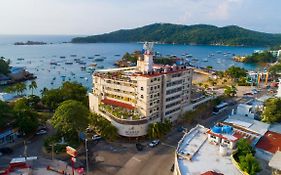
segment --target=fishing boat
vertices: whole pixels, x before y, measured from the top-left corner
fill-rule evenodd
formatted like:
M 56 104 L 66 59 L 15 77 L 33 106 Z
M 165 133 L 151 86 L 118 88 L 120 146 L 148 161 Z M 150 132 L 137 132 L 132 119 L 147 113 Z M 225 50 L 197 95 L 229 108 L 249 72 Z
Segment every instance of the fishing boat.
M 113 55 L 116 56 L 120 56 L 120 54 L 115 54 L 117 55 Z
M 85 65 L 84 67 L 83 65 L 81 68 L 80 66 L 81 71 L 85 71 L 86 69 Z
M 104 66 L 100 65 L 101 66 L 97 66 L 98 69 L 104 69 Z
M 50 65 L 57 65 L 57 62 L 53 61 L 52 62 L 51 60 Z
M 20 61 L 24 60 L 24 58 L 17 58 L 18 61 Z
M 96 54 L 93 56 L 100 56 L 100 54 Z
M 206 58 L 202 60 L 204 61 L 202 62 L 208 62 L 208 59 Z
M 72 65 L 74 63 L 72 62 L 68 61 L 64 63 L 67 65 Z
M 67 58 L 64 56 L 60 56 L 60 58 L 65 59 L 63 58 Z
M 70 55 L 70 57 L 77 57 L 77 55 L 73 54 L 74 55 Z
M 95 63 L 91 64 L 88 66 L 95 67 L 98 65 Z
M 95 61 L 99 62 L 104 61 L 104 58 L 96 58 Z
M 94 59 L 94 57 L 88 57 L 88 59 Z

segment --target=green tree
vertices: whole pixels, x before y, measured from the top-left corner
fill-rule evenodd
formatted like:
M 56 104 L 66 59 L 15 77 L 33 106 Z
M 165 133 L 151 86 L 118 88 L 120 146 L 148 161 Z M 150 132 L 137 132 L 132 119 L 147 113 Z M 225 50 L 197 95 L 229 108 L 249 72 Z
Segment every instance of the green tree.
M 214 68 L 212 66 L 208 66 L 206 67 L 208 70 L 212 70 Z
M 234 66 L 232 66 L 228 68 L 225 72 L 225 73 L 236 81 L 237 80 L 242 77 L 245 77 L 247 75 L 247 71 L 246 69 Z
M 34 88 L 35 90 L 37 88 L 37 84 L 36 81 L 32 80 L 34 81 L 31 81 L 30 85 L 29 83 L 29 89 L 33 91 L 32 92 L 31 94 L 33 95 Z
M 26 89 L 26 84 L 24 83 L 18 83 L 14 85 L 13 84 L 13 88 L 14 88 L 16 93 L 18 94 L 16 95 L 23 95 L 23 93 Z
M 237 88 L 233 85 L 231 86 L 227 86 L 224 90 L 224 95 L 234 97 L 235 96 L 237 92 Z
M 261 171 L 260 165 L 259 164 L 255 157 L 252 154 L 248 153 L 244 156 L 240 156 L 239 159 L 239 165 L 242 170 L 247 172 L 248 173 L 250 174 L 248 175 L 254 175 Z
M 149 124 L 148 127 L 148 134 L 147 134 L 149 138 L 160 138 L 162 137 L 170 131 L 172 127 L 172 123 L 168 120 L 166 119 L 162 122 L 158 122 Z
M 258 162 L 257 161 L 254 156 L 255 152 L 254 148 L 252 147 L 251 146 L 248 140 L 244 139 L 240 139 L 237 143 L 237 153 L 235 154 L 236 162 L 237 160 L 240 167 L 243 171 L 245 171 L 251 175 L 254 175 L 261 170 L 261 169 Z
M 60 89 L 50 89 L 52 90 L 48 90 L 43 93 L 42 100 L 43 104 L 47 106 L 49 109 L 54 110 L 58 107 L 61 102 L 63 102 L 63 95 L 61 93 Z
M 14 103 L 13 110 L 15 111 L 16 117 L 16 124 L 18 128 L 19 126 L 20 131 L 25 133 L 26 134 L 30 134 L 36 130 L 39 124 L 38 118 L 38 114 L 32 110 L 28 103 L 28 99 L 26 98 L 21 98 Z
M 152 123 L 148 125 L 148 132 L 147 130 L 148 136 L 150 139 L 155 138 L 160 138 L 162 136 L 159 130 L 159 127 L 158 123 Z
M 58 108 L 55 111 L 55 113 L 51 120 L 52 125 L 58 130 L 58 132 L 66 135 L 71 136 L 77 135 L 78 132 L 83 131 L 87 128 L 88 124 L 88 118 L 89 112 L 87 108 L 80 102 L 73 100 L 67 100 L 60 104 Z
M 6 74 L 10 73 L 10 68 L 9 63 L 10 65 L 10 60 L 6 61 L 2 56 L 0 59 L 0 74 L 8 75 Z
M 245 139 L 240 139 L 237 143 L 237 150 L 238 156 L 243 155 L 245 155 L 249 153 L 254 154 L 255 154 L 255 150 L 253 149 L 249 143 L 249 141 Z
M 118 131 L 116 127 L 111 124 L 111 122 L 110 122 L 101 116 L 96 114 L 92 114 L 91 112 L 89 119 L 90 119 L 90 127 L 94 129 L 95 132 L 99 134 L 103 137 L 109 140 L 115 140 L 118 136 Z
M 87 89 L 85 87 L 78 83 L 74 82 L 70 82 L 66 81 L 68 82 L 64 82 L 61 88 L 61 93 L 63 97 L 63 100 L 76 100 L 81 102 L 87 106 L 88 106 Z
M 279 98 L 271 98 L 267 100 L 266 100 L 264 104 L 264 109 L 262 115 L 262 121 L 269 123 L 280 122 L 281 120 L 281 99 Z
M 37 129 L 39 124 L 38 117 L 37 113 L 30 110 L 21 110 L 16 112 L 16 124 L 20 131 L 23 132 L 28 135 L 29 134 L 33 133 Z
M 7 103 L 0 100 L 0 128 L 4 127 L 6 124 L 11 122 L 14 118 L 14 113 L 12 109 Z
M 19 99 L 14 102 L 13 107 L 14 111 L 18 112 L 19 111 L 27 111 L 32 110 L 28 103 L 28 99 L 26 98 L 21 98 Z
M 85 106 L 88 106 L 87 89 L 80 84 L 71 82 L 70 82 L 65 82 L 60 88 L 48 90 L 46 88 L 42 94 L 42 100 L 43 104 L 47 106 L 49 109 L 54 110 L 58 107 L 61 102 L 68 100 L 74 100 L 82 102 Z

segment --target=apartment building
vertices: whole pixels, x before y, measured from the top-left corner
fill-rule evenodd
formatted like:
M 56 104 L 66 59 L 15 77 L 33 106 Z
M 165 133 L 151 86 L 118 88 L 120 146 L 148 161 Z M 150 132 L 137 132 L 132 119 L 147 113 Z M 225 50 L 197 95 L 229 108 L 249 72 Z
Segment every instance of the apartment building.
M 144 54 L 138 59 L 136 67 L 119 68 L 102 70 L 98 71 L 93 74 L 93 91 L 89 96 L 89 103 L 91 111 L 99 114 L 112 122 L 112 124 L 116 126 L 120 135 L 130 137 L 136 137 L 146 135 L 147 129 L 149 123 L 164 121 L 166 119 L 173 121 L 175 121 L 180 114 L 184 112 L 190 102 L 191 89 L 193 69 L 184 65 L 175 65 L 171 66 L 165 65 L 157 65 L 153 63 L 153 43 L 144 43 Z

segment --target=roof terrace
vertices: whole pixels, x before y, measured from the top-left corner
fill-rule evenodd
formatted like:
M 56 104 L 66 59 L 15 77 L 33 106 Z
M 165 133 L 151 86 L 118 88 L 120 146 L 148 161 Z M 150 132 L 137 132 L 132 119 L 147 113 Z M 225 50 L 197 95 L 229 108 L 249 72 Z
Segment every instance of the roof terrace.
M 230 175 L 237 175 L 241 174 L 232 163 L 230 156 L 221 156 L 219 153 L 219 148 L 221 147 L 209 143 L 207 140 L 207 136 L 206 132 L 208 129 L 200 125 L 199 124 L 188 133 L 186 133 L 179 143 L 177 150 L 177 158 L 179 169 L 182 175 L 199 175 L 211 170 L 216 172 L 225 174 Z

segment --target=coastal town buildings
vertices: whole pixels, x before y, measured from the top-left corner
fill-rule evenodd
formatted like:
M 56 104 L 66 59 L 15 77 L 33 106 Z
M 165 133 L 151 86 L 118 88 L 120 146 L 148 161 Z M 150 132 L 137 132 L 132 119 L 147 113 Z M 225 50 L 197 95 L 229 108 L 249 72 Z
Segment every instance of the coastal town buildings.
M 209 174 L 206 172 L 215 171 L 210 174 L 218 174 L 237 175 L 241 174 L 240 172 L 232 162 L 230 155 L 233 150 L 228 148 L 223 144 L 216 144 L 209 140 L 210 135 L 208 133 L 209 129 L 201 125 L 197 125 L 196 127 L 191 129 L 188 133 L 186 133 L 180 141 L 176 150 L 175 157 L 175 164 L 174 175 L 201 174 Z M 234 136 L 229 135 L 228 138 L 233 137 L 234 139 Z
M 93 74 L 93 92 L 89 94 L 89 102 L 90 110 L 102 116 L 111 121 L 113 125 L 117 127 L 118 131 L 121 136 L 134 137 L 142 136 L 147 134 L 147 128 L 149 123 L 160 122 L 166 120 L 175 121 L 180 114 L 187 110 L 190 103 L 191 88 L 193 69 L 182 64 L 174 65 L 157 65 L 153 63 L 153 56 L 152 43 L 145 43 L 144 46 L 143 56 L 138 59 L 136 67 L 132 67 L 102 70 L 98 71 Z

